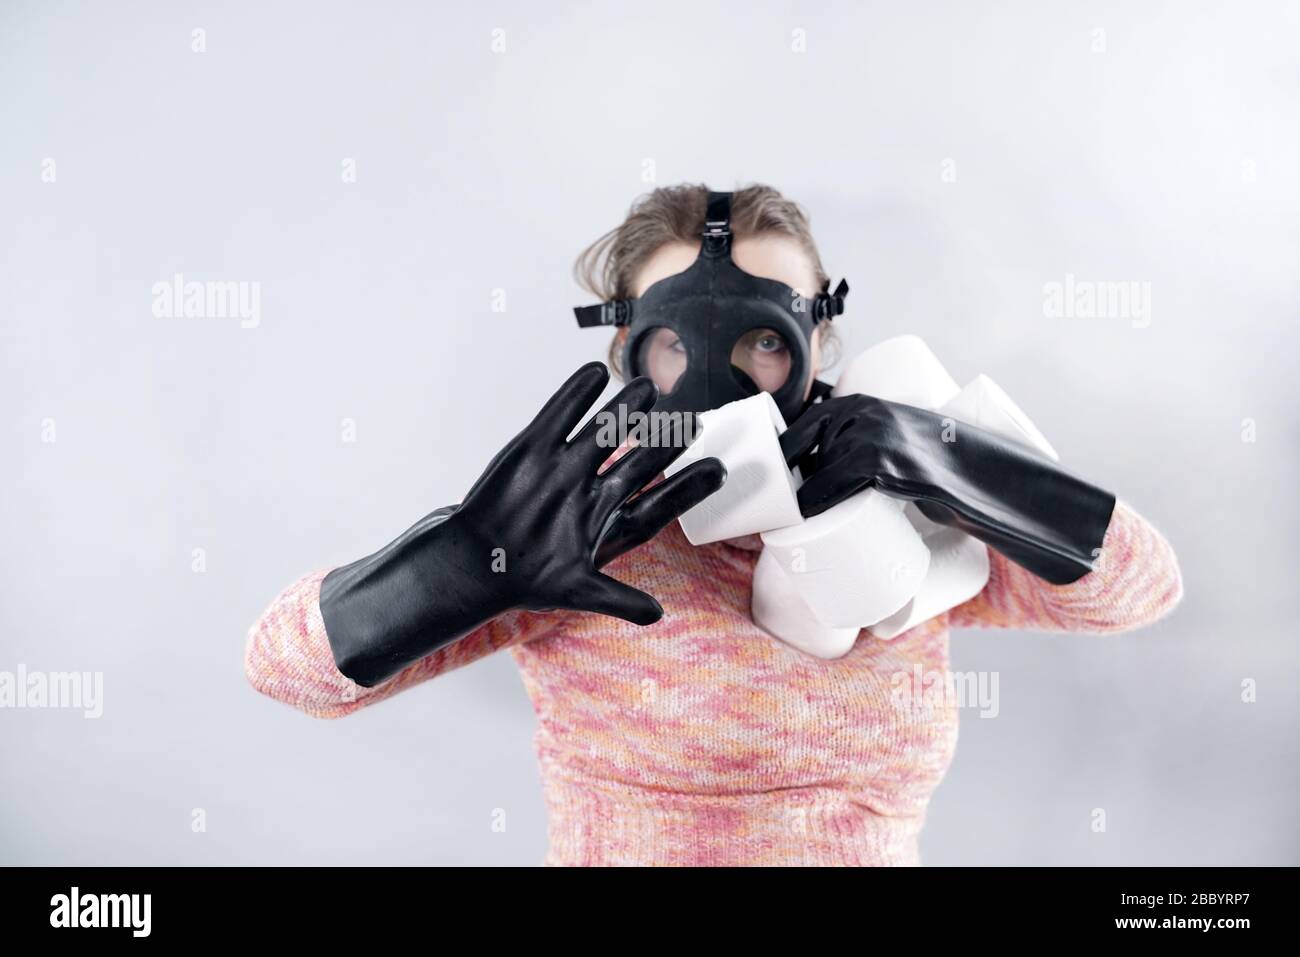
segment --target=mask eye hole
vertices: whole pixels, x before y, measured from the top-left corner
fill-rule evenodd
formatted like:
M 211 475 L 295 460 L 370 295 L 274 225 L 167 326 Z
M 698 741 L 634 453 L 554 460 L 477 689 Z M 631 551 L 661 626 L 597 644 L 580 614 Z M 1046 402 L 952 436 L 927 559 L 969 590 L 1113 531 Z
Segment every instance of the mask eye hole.
M 769 328 L 756 328 L 748 331 L 738 339 L 733 348 L 730 361 L 733 368 L 740 371 L 762 391 L 775 392 L 784 386 L 789 378 L 793 362 L 792 353 L 787 340 L 778 332 Z
M 686 345 L 675 330 L 667 327 L 653 327 L 644 334 L 637 345 L 633 360 L 635 373 L 650 377 L 658 387 L 661 395 L 670 395 L 687 368 L 689 360 Z

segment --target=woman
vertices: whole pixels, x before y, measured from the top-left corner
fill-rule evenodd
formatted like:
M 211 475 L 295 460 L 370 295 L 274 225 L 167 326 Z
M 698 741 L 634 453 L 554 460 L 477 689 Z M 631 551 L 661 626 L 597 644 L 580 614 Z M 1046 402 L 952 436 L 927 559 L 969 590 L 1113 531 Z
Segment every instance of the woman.
M 972 600 L 885 643 L 863 633 L 849 654 L 833 661 L 810 657 L 771 638 L 750 620 L 751 580 L 761 544 L 757 535 L 693 548 L 673 520 L 726 481 L 721 464 L 706 458 L 635 497 L 679 452 L 670 444 L 643 443 L 611 465 L 591 426 L 565 441 L 608 381 L 600 363 L 581 368 L 490 465 L 460 506 L 437 510 L 379 553 L 340 569 L 311 574 L 284 591 L 251 630 L 246 657 L 248 679 L 261 691 L 316 716 L 340 717 L 505 647 L 517 660 L 539 719 L 538 749 L 550 822 L 549 864 L 914 864 L 927 802 L 953 758 L 957 706 L 949 699 L 928 710 L 899 705 L 898 675 L 947 671 L 950 628 L 996 627 L 1065 632 L 1116 632 L 1150 623 L 1171 609 L 1182 595 L 1179 572 L 1169 544 L 1127 505 L 981 433 L 945 448 L 933 440 L 929 413 L 860 396 L 826 399 L 815 381 L 831 320 L 842 308 L 845 285 L 832 294 L 802 211 L 768 187 L 749 187 L 729 196 L 685 186 L 656 190 L 635 205 L 626 221 L 585 253 L 577 269 L 592 291 L 611 302 L 578 312 L 580 323 L 618 326 L 610 363 L 640 374 L 605 408 L 688 415 L 762 389 L 771 393 L 793 424 L 782 445 L 809 472 L 799 500 L 805 516 L 821 512 L 869 485 L 915 500 L 935 520 L 960 527 L 993 546 L 989 585 Z

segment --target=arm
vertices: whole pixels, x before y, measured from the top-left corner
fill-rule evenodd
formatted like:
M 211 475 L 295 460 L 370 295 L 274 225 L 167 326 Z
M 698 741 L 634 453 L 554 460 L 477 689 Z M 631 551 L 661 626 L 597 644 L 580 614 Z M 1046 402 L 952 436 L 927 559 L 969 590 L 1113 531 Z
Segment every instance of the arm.
M 608 381 L 608 370 L 592 362 L 573 374 L 528 426 L 495 457 L 460 505 L 435 510 L 375 554 L 327 573 L 308 576 L 279 597 L 250 635 L 247 670 L 254 687 L 316 715 L 340 715 L 511 642 L 535 637 L 542 612 L 563 609 L 599 612 L 644 625 L 658 620 L 664 611 L 654 597 L 601 573 L 598 568 L 646 540 L 720 487 L 727 474 L 718 459 L 702 459 L 651 489 L 640 491 L 684 450 L 665 436 L 635 448 L 604 472 L 597 470 L 611 456 L 600 431 L 606 418 L 648 413 L 659 394 L 649 378 L 634 379 L 569 441 L 571 434 Z
M 1069 473 L 1035 450 L 970 424 L 950 432 L 943 417 L 923 409 L 859 394 L 831 398 L 809 408 L 780 438 L 788 463 L 800 464 L 806 479 L 797 492 L 801 512 L 806 517 L 818 515 L 868 488 L 914 502 L 921 513 L 932 522 L 957 529 L 981 541 L 1039 577 L 1057 585 L 1070 584 L 1091 572 L 1115 506 L 1115 496 Z
M 1183 596 L 1182 579 L 1173 549 L 1159 532 L 1124 502 L 1119 502 L 1112 517 L 1094 570 L 1070 585 L 1057 586 L 1049 584 L 990 549 L 990 581 L 982 592 L 950 613 L 951 627 L 996 627 L 1061 632 L 1115 633 L 1151 624 L 1171 611 Z
M 370 688 L 359 685 L 341 673 L 336 666 L 319 607 L 320 584 L 327 572 L 319 571 L 299 580 L 280 593 L 249 631 L 245 653 L 245 671 L 250 684 L 261 693 L 319 718 L 341 717 L 505 647 L 541 637 L 560 624 L 557 616 L 514 611 L 493 619 L 456 642 L 444 646 L 399 672 L 386 682 Z

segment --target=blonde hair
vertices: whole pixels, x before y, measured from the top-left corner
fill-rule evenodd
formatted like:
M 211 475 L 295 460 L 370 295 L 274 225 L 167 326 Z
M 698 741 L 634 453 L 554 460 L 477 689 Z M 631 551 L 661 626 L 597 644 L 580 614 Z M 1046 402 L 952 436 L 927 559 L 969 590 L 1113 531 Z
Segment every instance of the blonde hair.
M 684 184 L 657 188 L 635 200 L 623 222 L 588 246 L 574 263 L 574 278 L 581 286 L 600 300 L 632 298 L 636 277 L 652 255 L 665 244 L 673 242 L 697 243 L 704 228 L 709 188 L 702 184 Z M 732 194 L 731 225 L 736 238 L 768 233 L 786 235 L 797 241 L 812 265 L 820 291 L 829 289 L 829 276 L 824 269 L 804 209 L 772 187 L 754 183 L 737 190 Z M 607 363 L 621 379 L 621 347 L 625 332 L 620 332 L 610 343 Z M 839 345 L 827 320 L 820 324 L 822 349 Z

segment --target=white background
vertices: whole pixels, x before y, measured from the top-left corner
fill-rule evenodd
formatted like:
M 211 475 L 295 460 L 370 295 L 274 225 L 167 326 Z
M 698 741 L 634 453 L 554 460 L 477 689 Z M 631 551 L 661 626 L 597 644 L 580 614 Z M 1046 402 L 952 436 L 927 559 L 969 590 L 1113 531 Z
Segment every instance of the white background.
M 923 335 L 961 382 L 984 371 L 1008 389 L 1074 468 L 1133 503 L 1174 542 L 1188 593 L 1176 615 L 1142 633 L 1111 637 L 955 632 L 954 668 L 1000 673 L 1000 717 L 964 713 L 956 761 L 933 802 L 921 849 L 926 864 L 1300 864 L 1296 598 L 1300 191 L 1300 15 L 1292 3 L 1194 3 L 804 4 L 771 2 L 612 4 L 71 4 L 4 1 L 0 14 L 0 669 L 103 671 L 105 713 L 98 721 L 67 711 L 0 710 L 0 862 L 26 864 L 279 863 L 540 863 L 546 842 L 529 704 L 510 657 L 496 656 L 339 722 L 316 721 L 252 692 L 241 671 L 245 631 L 279 589 L 302 574 L 370 553 L 434 507 L 457 500 L 487 461 L 577 364 L 604 355 L 608 333 L 575 328 L 569 307 L 590 301 L 568 273 L 579 249 L 616 223 L 648 182 L 772 183 L 808 208 L 828 271 L 854 285 L 840 328 L 849 354 L 902 331 Z M 188 279 L 260 282 L 262 321 L 155 319 L 150 287 L 180 272 Z M 1046 318 L 1042 288 L 1065 278 L 1151 283 L 1152 320 Z M 1107 810 L 1107 833 L 1091 832 L 1092 808 Z M 1242 680 L 1258 682 L 1258 703 L 1241 703 Z M 207 833 L 190 831 L 192 808 L 207 811 Z M 191 572 L 192 549 L 206 549 L 207 573 Z M 340 442 L 342 419 L 356 420 L 357 442 Z M 506 290 L 507 312 L 491 311 L 493 289 Z M 206 30 L 206 53 L 191 51 L 193 29 Z M 506 833 L 490 830 L 495 808 L 507 812 Z M 344 159 L 356 160 L 357 182 L 342 182 Z

